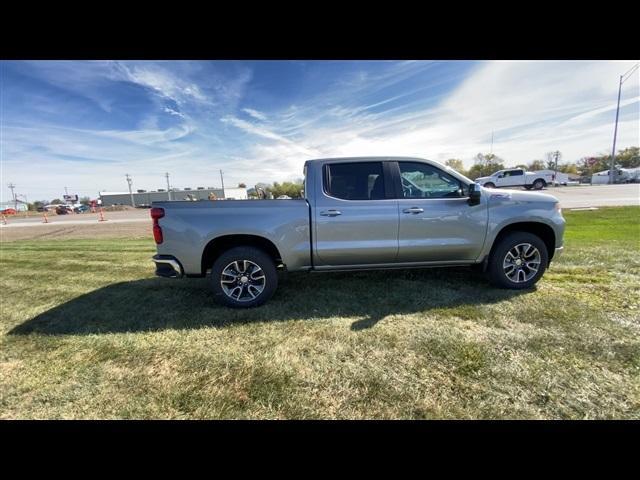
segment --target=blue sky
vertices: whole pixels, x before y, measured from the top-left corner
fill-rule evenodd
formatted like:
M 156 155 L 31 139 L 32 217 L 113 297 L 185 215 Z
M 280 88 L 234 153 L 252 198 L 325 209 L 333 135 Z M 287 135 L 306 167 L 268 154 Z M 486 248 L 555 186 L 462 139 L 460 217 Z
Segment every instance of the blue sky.
M 618 61 L 491 61 L 90 61 L 1 61 L 0 130 L 2 200 L 9 198 L 8 181 L 17 185 L 16 191 L 32 200 L 60 197 L 68 186 L 69 192 L 95 197 L 98 191 L 124 191 L 127 187 L 124 174 L 132 174 L 135 189 L 162 189 L 166 170 L 171 174 L 172 187 L 219 186 L 219 168 L 225 172 L 225 185 L 289 180 L 302 177 L 302 164 L 309 158 L 360 155 L 413 155 L 444 162 L 448 158 L 461 158 L 468 167 L 477 153 L 489 151 L 492 130 L 494 134 L 493 151 L 511 165 L 541 158 L 550 150 L 561 150 L 565 162 L 611 150 L 618 77 L 635 63 Z M 640 144 L 638 71 L 624 85 L 618 144 L 621 148 Z

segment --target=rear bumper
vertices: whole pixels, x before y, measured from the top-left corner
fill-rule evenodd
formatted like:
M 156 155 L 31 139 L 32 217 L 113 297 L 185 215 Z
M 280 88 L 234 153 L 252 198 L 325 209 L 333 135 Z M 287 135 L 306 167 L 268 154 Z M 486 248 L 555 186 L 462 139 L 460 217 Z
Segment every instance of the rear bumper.
M 180 278 L 184 275 L 182 267 L 178 261 L 174 257 L 167 255 L 156 255 L 152 257 L 152 259 L 156 266 L 155 274 L 162 277 L 169 278 Z

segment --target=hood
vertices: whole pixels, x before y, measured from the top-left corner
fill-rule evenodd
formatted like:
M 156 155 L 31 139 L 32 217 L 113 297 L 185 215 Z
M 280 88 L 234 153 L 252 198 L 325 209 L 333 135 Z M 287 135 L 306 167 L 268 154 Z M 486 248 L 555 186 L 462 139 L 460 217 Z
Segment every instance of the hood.
M 484 177 L 480 177 L 474 180 L 475 183 L 482 183 L 492 178 L 491 176 L 486 176 Z
M 483 187 L 484 194 L 488 196 L 489 201 L 496 200 L 509 200 L 519 202 L 532 202 L 555 203 L 560 201 L 552 195 L 544 193 L 504 189 L 497 190 L 491 189 L 486 189 Z

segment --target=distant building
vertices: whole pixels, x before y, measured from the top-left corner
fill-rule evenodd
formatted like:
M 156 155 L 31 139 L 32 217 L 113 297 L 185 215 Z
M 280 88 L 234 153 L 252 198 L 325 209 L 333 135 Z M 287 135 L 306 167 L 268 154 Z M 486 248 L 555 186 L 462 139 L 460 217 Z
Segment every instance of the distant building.
M 208 200 L 212 192 L 218 200 L 231 199 L 248 199 L 247 188 L 207 188 L 199 187 L 195 189 L 171 189 L 171 200 L 180 201 L 192 199 L 199 200 Z M 169 193 L 165 190 L 160 189 L 157 191 L 139 191 L 133 194 L 134 201 L 136 206 L 149 206 L 152 202 L 165 201 L 169 201 Z M 131 205 L 131 194 L 128 192 L 99 192 L 100 198 L 102 206 L 121 205 Z

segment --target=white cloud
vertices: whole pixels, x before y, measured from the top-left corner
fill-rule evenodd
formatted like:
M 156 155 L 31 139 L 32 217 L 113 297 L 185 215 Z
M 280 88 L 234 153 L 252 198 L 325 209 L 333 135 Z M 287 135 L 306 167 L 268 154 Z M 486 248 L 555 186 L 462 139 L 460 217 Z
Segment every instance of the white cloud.
M 365 107 L 347 107 L 335 106 L 327 110 L 337 121 L 330 125 L 313 126 L 317 119 L 304 105 L 288 110 L 282 118 L 283 132 L 297 132 L 296 146 L 317 152 L 319 156 L 401 155 L 418 156 L 443 161 L 449 158 L 461 158 L 469 167 L 475 154 L 489 151 L 492 130 L 494 134 L 493 151 L 511 165 L 543 157 L 546 152 L 557 149 L 562 152 L 564 161 L 578 161 L 581 157 L 607 152 L 611 147 L 617 95 L 617 77 L 634 62 L 489 62 L 480 66 L 469 77 L 438 104 L 429 108 L 399 115 L 390 115 L 389 111 L 373 114 L 367 112 Z M 268 138 L 280 142 L 279 147 L 259 145 L 253 148 L 246 157 L 258 165 L 278 160 L 281 172 L 278 179 L 296 177 L 305 159 L 287 146 L 290 139 L 279 139 L 281 130 L 272 124 Z M 618 148 L 640 144 L 638 74 L 625 83 L 618 132 Z M 294 118 L 299 125 L 308 125 L 303 129 L 288 127 L 288 121 Z M 235 125 L 249 131 L 246 125 Z
M 249 115 L 253 117 L 258 120 L 265 121 L 267 120 L 267 116 L 263 113 L 253 109 L 249 108 L 243 108 L 242 110 Z

